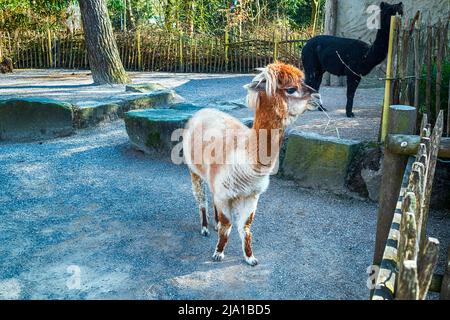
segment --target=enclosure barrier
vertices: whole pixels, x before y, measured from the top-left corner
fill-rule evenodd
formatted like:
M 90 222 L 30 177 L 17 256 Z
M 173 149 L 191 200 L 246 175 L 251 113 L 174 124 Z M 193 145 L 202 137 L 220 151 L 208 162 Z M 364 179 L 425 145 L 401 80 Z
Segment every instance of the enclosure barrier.
M 450 58 L 449 24 L 450 18 L 432 25 L 430 16 L 425 20 L 418 11 L 414 18 L 410 20 L 399 17 L 392 17 L 389 53 L 386 74 L 385 106 L 401 104 L 414 106 L 419 114 L 427 114 L 429 120 L 433 125 L 440 111 L 445 109 L 444 118 L 444 132 L 446 136 L 450 136 L 450 117 L 448 116 L 450 108 L 450 83 L 448 79 L 450 72 Z M 389 115 L 385 112 L 389 109 L 383 108 L 383 116 L 381 138 L 383 142 L 387 131 L 386 127 Z
M 443 112 L 440 111 L 432 132 L 427 116 L 423 117 L 419 137 L 400 135 L 389 135 L 385 147 L 393 159 L 388 159 L 388 164 L 397 161 L 397 165 L 403 163 L 403 156 L 416 153 L 416 157 L 410 156 L 404 172 L 393 215 L 388 211 L 382 211 L 381 202 L 377 230 L 377 245 L 374 258 L 374 264 L 380 266 L 375 283 L 375 289 L 372 296 L 373 300 L 388 299 L 405 299 L 412 300 L 425 299 L 429 290 L 439 292 L 441 299 L 450 299 L 450 256 L 447 263 L 445 275 L 433 275 L 438 257 L 439 241 L 426 235 L 430 198 L 437 157 L 448 156 L 450 152 L 449 139 L 441 142 L 443 127 Z M 401 120 L 412 123 L 414 119 L 414 108 L 400 108 L 396 106 L 391 106 L 390 113 L 397 121 Z M 391 192 L 395 186 L 395 181 L 383 180 L 381 190 L 385 193 Z M 377 263 L 377 253 L 382 252 L 381 261 Z M 385 231 L 385 222 L 391 220 L 389 227 Z
M 115 36 L 121 60 L 126 70 L 131 71 L 197 72 L 219 73 L 223 72 L 242 73 L 253 72 L 256 68 L 265 66 L 275 60 L 279 60 L 299 66 L 301 49 L 306 41 L 300 33 L 290 32 L 274 33 L 270 35 L 249 36 L 245 38 L 230 35 L 226 33 L 224 37 L 201 34 L 186 35 L 188 34 L 159 31 L 145 31 L 139 30 L 124 32 L 116 32 Z M 54 32 L 49 30 L 45 32 L 27 32 L 11 34 L 7 32 L 0 32 L 0 53 L 11 57 L 15 68 L 46 68 L 89 69 L 89 63 L 83 33 L 74 33 Z

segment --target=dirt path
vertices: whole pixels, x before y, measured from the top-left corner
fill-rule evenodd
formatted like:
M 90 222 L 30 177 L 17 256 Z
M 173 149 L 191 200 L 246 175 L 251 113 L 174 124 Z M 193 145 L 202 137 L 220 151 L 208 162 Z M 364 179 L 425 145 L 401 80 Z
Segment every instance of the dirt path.
M 365 270 L 371 261 L 376 208 L 373 204 L 300 189 L 291 182 L 273 178 L 268 192 L 262 196 L 254 225 L 254 250 L 261 264 L 253 268 L 246 265 L 241 255 L 239 237 L 234 229 L 223 263 L 213 263 L 211 257 L 216 241 L 215 232 L 208 239 L 200 236 L 197 210 L 191 191 L 190 180 L 185 167 L 154 159 L 131 148 L 121 121 L 94 129 L 85 130 L 72 137 L 39 143 L 1 145 L 0 162 L 0 206 L 1 210 L 0 229 L 0 288 L 0 297 L 31 298 L 113 298 L 150 299 L 159 298 L 182 299 L 266 298 L 283 299 L 363 299 L 367 297 Z M 70 289 L 74 270 L 80 270 L 80 289 Z

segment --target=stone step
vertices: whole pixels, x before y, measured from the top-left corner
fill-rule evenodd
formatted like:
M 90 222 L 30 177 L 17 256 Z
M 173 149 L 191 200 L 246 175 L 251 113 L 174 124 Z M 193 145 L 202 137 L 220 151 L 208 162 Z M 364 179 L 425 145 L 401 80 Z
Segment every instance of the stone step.
M 158 109 L 151 109 L 130 111 L 126 113 L 124 118 L 128 135 L 132 144 L 138 149 L 147 153 L 155 154 L 155 151 L 162 156 L 170 156 L 173 147 L 181 140 L 180 135 L 172 137 L 173 132 L 177 129 L 184 129 L 187 122 L 193 115 L 197 111 L 203 108 L 194 104 L 184 103 L 179 103 L 170 106 L 170 108 Z M 241 121 L 250 128 L 254 120 L 251 118 L 242 118 Z
M 295 131 L 289 133 L 286 152 L 282 166 L 283 174 L 284 175 L 295 180 L 300 186 L 305 187 L 332 191 L 336 193 L 347 194 L 346 179 L 351 165 L 354 158 L 362 147 L 362 143 L 354 140 L 340 139 L 333 137 L 322 136 L 318 134 Z
M 127 86 L 126 90 L 130 94 L 122 95 L 117 99 L 98 100 L 94 97 L 88 101 L 81 101 L 76 105 L 44 97 L 24 97 L 0 100 L 0 140 L 7 141 L 29 141 L 49 139 L 72 134 L 77 129 L 93 126 L 105 121 L 112 121 L 123 117 L 125 113 L 130 110 L 168 107 L 172 104 L 176 104 L 184 100 L 174 90 L 168 89 L 156 83 L 148 83 Z
M 73 121 L 73 112 L 72 105 L 70 104 L 46 98 L 22 98 L 18 99 L 11 99 L 0 101 L 0 140 L 7 141 L 30 141 L 46 139 L 70 135 L 74 132 Z
M 98 103 L 93 105 L 83 105 L 74 107 L 74 115 L 75 113 L 74 126 L 77 128 L 84 128 L 95 125 L 101 122 L 114 120 L 123 117 L 125 112 L 132 110 L 153 108 L 167 106 L 174 103 L 178 103 L 183 100 L 174 90 L 161 88 L 162 86 L 156 84 L 152 84 L 151 88 L 159 88 L 156 90 L 133 94 L 117 101 L 109 102 L 105 104 Z M 126 91 L 139 92 L 137 88 L 133 91 L 129 89 Z M 144 84 L 139 85 L 135 85 L 135 87 L 143 86 Z M 144 85 L 149 86 L 149 84 Z

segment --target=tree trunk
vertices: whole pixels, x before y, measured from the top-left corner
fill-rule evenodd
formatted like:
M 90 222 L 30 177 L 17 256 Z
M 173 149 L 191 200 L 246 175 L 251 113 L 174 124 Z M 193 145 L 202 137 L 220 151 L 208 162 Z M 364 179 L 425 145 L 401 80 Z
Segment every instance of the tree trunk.
M 99 84 L 114 84 L 129 83 L 130 81 L 124 69 L 120 58 L 109 17 L 105 0 L 79 0 L 81 14 L 85 36 L 86 45 L 90 67 L 94 83 Z
M 136 27 L 134 16 L 132 10 L 131 0 L 126 0 L 126 5 L 127 19 L 129 24 L 129 28 L 132 30 L 134 30 Z

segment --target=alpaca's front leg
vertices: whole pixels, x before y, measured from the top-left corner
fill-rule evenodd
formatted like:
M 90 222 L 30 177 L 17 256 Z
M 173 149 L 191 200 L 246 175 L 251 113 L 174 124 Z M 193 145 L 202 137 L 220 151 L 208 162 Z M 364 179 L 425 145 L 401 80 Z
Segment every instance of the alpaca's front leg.
M 250 230 L 254 217 L 254 212 L 252 212 L 248 215 L 242 215 L 238 222 L 238 229 L 240 237 L 241 237 L 243 254 L 246 261 L 249 265 L 254 266 L 258 264 L 258 261 L 253 254 L 252 245 L 252 234 Z
M 236 206 L 236 212 L 238 216 L 237 226 L 238 230 L 242 243 L 242 248 L 245 260 L 249 265 L 254 266 L 258 264 L 258 260 L 254 256 L 252 248 L 252 234 L 250 230 L 253 222 L 259 196 L 254 196 L 243 199 Z
M 222 211 L 219 211 L 218 214 L 219 223 L 218 224 L 218 241 L 215 252 L 214 251 L 213 258 L 215 261 L 219 261 L 223 260 L 224 256 L 223 252 L 227 244 L 232 225 L 231 226 L 230 218 L 225 215 Z

